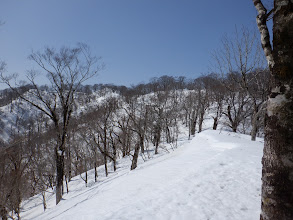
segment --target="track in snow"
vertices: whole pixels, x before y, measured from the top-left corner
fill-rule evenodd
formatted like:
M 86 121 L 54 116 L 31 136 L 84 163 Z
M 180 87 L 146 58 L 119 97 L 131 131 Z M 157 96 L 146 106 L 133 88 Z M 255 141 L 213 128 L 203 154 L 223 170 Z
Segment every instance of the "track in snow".
M 146 219 L 171 220 L 185 219 L 208 220 L 250 220 L 259 218 L 260 208 L 261 166 L 262 142 L 251 142 L 247 136 L 233 133 L 208 130 L 195 136 L 190 142 L 170 153 L 140 164 L 136 170 L 129 172 L 129 167 L 119 170 L 108 178 L 89 187 L 76 188 L 80 181 L 77 177 L 71 184 L 72 193 L 64 196 L 64 200 L 56 206 L 53 206 L 41 215 L 37 214 L 42 207 L 35 208 L 23 213 L 23 219 L 38 219 L 42 220 L 51 219 L 89 220 L 93 219 L 116 220 Z

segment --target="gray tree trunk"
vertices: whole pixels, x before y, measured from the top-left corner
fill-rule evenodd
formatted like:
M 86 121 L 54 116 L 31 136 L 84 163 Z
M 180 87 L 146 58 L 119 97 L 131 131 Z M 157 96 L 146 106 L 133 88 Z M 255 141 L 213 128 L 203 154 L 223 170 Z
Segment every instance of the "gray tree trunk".
M 198 132 L 199 134 L 202 130 L 202 127 L 204 119 L 205 110 L 203 109 L 201 109 L 199 120 L 199 126 L 198 124 L 199 129 Z
M 133 170 L 137 167 L 137 163 L 139 154 L 140 146 L 139 144 L 136 144 L 134 154 L 132 161 L 131 170 Z
M 46 200 L 45 191 L 44 191 L 40 194 L 42 195 L 43 203 L 43 208 L 45 212 L 47 208 Z
M 257 22 L 261 35 L 262 43 L 272 74 L 271 86 L 272 90 L 267 103 L 267 107 L 265 131 L 265 140 L 264 153 L 262 161 L 263 166 L 262 177 L 262 201 L 261 208 L 262 210 L 260 220 L 293 220 L 293 39 L 293 4 L 292 0 L 274 0 L 274 6 L 273 29 L 273 51 L 271 48 L 266 23 L 268 16 L 267 12 L 260 0 L 254 0 L 254 5 L 258 11 Z
M 103 154 L 104 160 L 105 174 L 107 178 L 108 174 L 107 161 L 107 157 L 105 153 Z
M 252 123 L 251 121 L 252 126 L 251 135 L 251 140 L 254 141 L 256 140 L 257 130 L 258 130 L 258 126 L 257 121 L 258 123 L 258 117 L 256 112 L 254 112 L 252 118 Z
M 198 111 L 193 110 L 190 123 L 191 129 L 191 135 L 195 135 L 196 128 L 196 124 L 198 115 Z
M 63 186 L 64 168 L 64 152 L 62 144 L 61 147 L 56 147 L 55 153 L 56 161 L 56 175 L 57 173 L 56 180 L 56 204 L 57 204 L 61 201 L 63 192 Z

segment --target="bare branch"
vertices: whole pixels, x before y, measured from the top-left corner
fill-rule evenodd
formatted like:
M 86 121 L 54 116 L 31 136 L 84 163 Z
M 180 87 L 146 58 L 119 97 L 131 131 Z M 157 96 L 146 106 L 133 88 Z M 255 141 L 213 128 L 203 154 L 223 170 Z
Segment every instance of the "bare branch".
M 266 23 L 269 16 L 273 11 L 271 11 L 268 13 L 267 14 L 267 10 L 264 6 L 261 0 L 253 0 L 253 2 L 258 13 L 257 17 L 256 18 L 257 25 L 261 36 L 261 41 L 262 47 L 264 51 L 268 64 L 269 68 L 272 70 L 273 67 L 275 62 L 274 61 L 272 51 L 272 47 L 270 41 L 270 37 L 267 25 L 267 23 Z

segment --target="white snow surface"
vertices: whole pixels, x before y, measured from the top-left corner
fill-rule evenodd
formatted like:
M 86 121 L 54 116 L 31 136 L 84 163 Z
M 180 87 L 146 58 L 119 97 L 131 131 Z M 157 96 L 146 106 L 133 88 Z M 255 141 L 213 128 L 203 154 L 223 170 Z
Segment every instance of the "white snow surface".
M 99 179 L 96 184 L 93 180 L 93 171 L 90 171 L 88 188 L 79 176 L 73 178 L 69 185 L 69 194 L 65 193 L 62 201 L 56 207 L 54 194 L 47 192 L 48 209 L 44 212 L 39 194 L 23 203 L 22 219 L 34 219 L 47 220 L 51 219 L 88 220 L 139 220 L 194 220 L 248 220 L 259 219 L 260 209 L 261 174 L 261 161 L 263 146 L 262 138 L 252 143 L 249 136 L 223 131 L 206 130 L 198 134 L 190 141 L 182 139 L 177 148 L 173 151 L 169 149 L 169 153 L 161 150 L 160 154 L 144 162 L 140 157 L 138 168 L 130 172 L 130 158 L 119 159 L 117 172 L 111 172 L 108 177 L 102 176 L 103 168 L 99 167 Z

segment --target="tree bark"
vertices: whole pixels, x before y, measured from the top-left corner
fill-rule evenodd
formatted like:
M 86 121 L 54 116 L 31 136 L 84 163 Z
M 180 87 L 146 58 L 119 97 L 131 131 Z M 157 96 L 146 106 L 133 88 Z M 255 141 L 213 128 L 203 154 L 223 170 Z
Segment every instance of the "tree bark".
M 199 122 L 198 128 L 199 127 L 198 133 L 200 133 L 202 130 L 202 126 L 204 119 L 204 114 L 205 112 L 204 111 L 206 110 L 202 109 L 200 113 Z
M 289 220 L 293 220 L 293 39 L 293 4 L 292 0 L 274 0 L 274 6 L 273 29 L 273 59 L 266 57 L 271 68 L 272 76 L 271 86 L 272 90 L 267 103 L 267 107 L 265 131 L 265 140 L 264 153 L 262 161 L 263 166 L 262 177 L 262 210 L 260 220 L 277 220 L 275 219 Z M 261 16 L 268 17 L 267 13 L 260 0 L 253 0 L 259 14 L 257 20 Z M 261 35 L 262 43 L 267 35 L 263 34 L 262 29 L 265 24 L 265 21 L 261 29 L 259 23 L 258 24 Z
M 136 144 L 134 154 L 132 161 L 131 170 L 135 169 L 137 167 L 138 155 L 139 155 L 140 145 L 138 144 Z
M 191 119 L 190 123 L 191 127 L 191 135 L 193 135 L 194 137 L 196 129 L 196 125 L 198 114 L 198 112 L 194 110 L 193 110 Z
M 56 172 L 57 176 L 56 179 L 56 205 L 61 201 L 63 192 L 63 185 L 64 167 L 64 151 L 60 150 L 60 148 L 56 147 L 55 158 L 56 156 Z
M 217 116 L 212 119 L 214 119 L 213 126 L 213 130 L 216 130 L 218 125 L 218 117 Z
M 66 150 L 67 150 L 67 162 L 68 176 L 68 182 L 70 182 L 72 177 L 72 173 L 71 164 L 72 160 L 71 162 L 71 150 L 69 146 L 68 146 Z
M 94 167 L 95 181 L 96 183 L 97 181 L 98 176 L 97 167 L 97 162 L 95 162 Z
M 155 154 L 158 154 L 158 148 L 160 143 L 161 135 L 161 128 L 162 127 L 159 126 L 155 127 L 155 135 L 154 137 L 155 141 L 154 139 L 155 143 Z
M 103 154 L 104 160 L 105 174 L 107 178 L 108 174 L 107 161 L 107 157 L 105 153 Z
M 46 199 L 46 194 L 45 196 L 46 191 L 44 191 L 40 194 L 42 195 L 43 203 L 43 208 L 45 212 L 47 208 Z
M 256 140 L 257 133 L 258 131 L 259 115 L 261 110 L 255 109 L 253 113 L 251 123 L 252 127 L 251 134 L 251 140 L 254 141 Z

